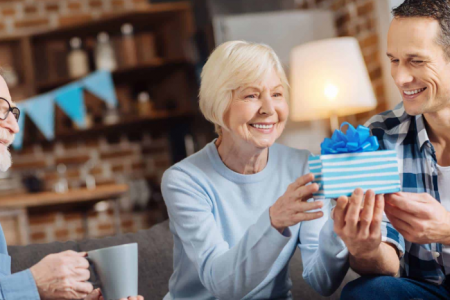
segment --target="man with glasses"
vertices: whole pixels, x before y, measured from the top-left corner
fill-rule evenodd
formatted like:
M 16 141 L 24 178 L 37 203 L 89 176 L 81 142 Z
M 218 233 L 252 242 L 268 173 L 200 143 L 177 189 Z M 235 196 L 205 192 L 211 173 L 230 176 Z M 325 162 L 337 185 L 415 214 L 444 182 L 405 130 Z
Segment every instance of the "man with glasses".
M 11 156 L 8 150 L 8 147 L 12 142 L 15 133 L 19 130 L 17 123 L 20 115 L 20 111 L 17 107 L 11 106 L 10 101 L 7 99 L 0 97 L 0 119 L 2 131 L 1 129 L 0 134 L 0 171 L 5 172 L 11 165 Z
M 11 259 L 7 251 L 7 246 L 3 232 L 0 225 L 0 299 L 8 300 L 59 299 L 81 299 L 87 297 L 86 300 L 97 300 L 102 299 L 100 289 L 93 290 L 92 284 L 86 281 L 90 278 L 89 264 L 86 258 L 86 252 L 78 253 L 70 250 L 56 254 L 51 254 L 45 257 L 38 263 L 29 269 L 13 274 L 10 269 Z M 19 132 L 18 121 L 20 117 L 20 111 L 11 100 L 9 90 L 4 79 L 0 75 L 0 171 L 6 171 L 11 165 L 11 156 L 8 150 L 14 139 L 14 135 Z M 130 297 L 127 299 L 139 300 L 143 300 L 142 296 Z

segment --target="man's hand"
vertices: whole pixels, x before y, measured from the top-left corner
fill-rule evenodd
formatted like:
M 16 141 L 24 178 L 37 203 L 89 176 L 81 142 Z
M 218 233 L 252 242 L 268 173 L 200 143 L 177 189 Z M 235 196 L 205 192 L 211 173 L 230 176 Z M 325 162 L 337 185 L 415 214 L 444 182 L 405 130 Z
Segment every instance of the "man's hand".
M 61 253 L 49 255 L 45 257 L 37 264 L 30 268 L 30 270 L 35 280 L 41 299 L 80 299 L 84 298 L 93 291 L 92 283 L 86 282 L 90 278 L 89 264 L 85 257 L 86 253 L 79 253 L 72 251 L 66 251 Z
M 382 195 L 375 196 L 374 192 L 370 190 L 366 192 L 365 197 L 362 189 L 356 189 L 350 198 L 343 196 L 338 198 L 336 207 L 333 212 L 334 218 L 334 230 L 339 237 L 344 241 L 351 255 L 357 258 L 368 258 L 377 254 L 381 243 L 381 224 L 384 206 L 384 200 Z M 361 210 L 363 198 L 364 196 L 364 208 Z
M 100 289 L 96 289 L 86 297 L 85 300 L 104 300 L 104 297 L 103 297 Z M 122 300 L 144 300 L 144 297 L 140 296 L 129 296 L 131 297 L 119 299 Z
M 437 243 L 450 244 L 450 213 L 435 199 L 427 193 L 420 194 L 412 193 L 405 193 L 404 192 L 391 194 L 386 196 L 386 204 L 385 211 L 388 218 L 394 227 L 404 238 L 410 242 L 421 244 Z
M 395 276 L 399 268 L 399 258 L 394 247 L 386 243 L 382 243 L 381 228 L 384 206 L 384 199 L 383 195 L 379 195 L 375 196 L 374 192 L 369 189 L 364 196 L 362 189 L 356 189 L 350 198 L 343 196 L 337 200 L 337 204 L 333 212 L 334 220 L 334 230 L 339 235 L 346 245 L 350 253 L 349 259 L 351 268 L 361 275 L 384 275 Z M 364 209 L 360 208 L 364 197 Z

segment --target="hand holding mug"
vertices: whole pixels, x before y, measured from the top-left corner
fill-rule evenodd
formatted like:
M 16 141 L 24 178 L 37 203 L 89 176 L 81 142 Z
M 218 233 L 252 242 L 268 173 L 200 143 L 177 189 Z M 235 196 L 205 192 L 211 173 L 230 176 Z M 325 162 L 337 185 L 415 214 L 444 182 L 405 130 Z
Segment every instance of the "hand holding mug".
M 38 291 L 41 299 L 79 299 L 84 298 L 93 291 L 92 283 L 86 282 L 90 277 L 89 264 L 85 257 L 85 252 L 79 253 L 70 250 L 63 252 L 49 255 L 45 257 L 37 264 L 30 268 L 30 270 L 35 280 Z

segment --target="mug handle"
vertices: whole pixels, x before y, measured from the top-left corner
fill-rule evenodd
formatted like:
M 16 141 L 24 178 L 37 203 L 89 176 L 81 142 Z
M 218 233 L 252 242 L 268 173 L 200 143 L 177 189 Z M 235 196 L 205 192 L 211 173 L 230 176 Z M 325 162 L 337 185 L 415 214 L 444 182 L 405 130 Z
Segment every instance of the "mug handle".
M 91 283 L 93 285 L 94 289 L 99 288 L 101 288 L 101 283 L 95 270 L 95 266 L 92 260 L 87 256 L 85 257 L 89 263 L 90 266 L 89 269 L 91 275 L 89 280 L 87 282 Z

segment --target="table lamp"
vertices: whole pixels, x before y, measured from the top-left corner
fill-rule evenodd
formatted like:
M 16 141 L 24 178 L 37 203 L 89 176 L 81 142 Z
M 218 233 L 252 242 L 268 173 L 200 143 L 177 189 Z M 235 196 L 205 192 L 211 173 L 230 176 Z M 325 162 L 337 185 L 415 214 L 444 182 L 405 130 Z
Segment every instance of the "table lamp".
M 357 39 L 350 37 L 344 37 L 322 40 L 303 44 L 294 48 L 291 52 L 291 66 L 290 70 L 291 80 L 291 111 L 290 115 L 292 121 L 303 121 L 330 118 L 332 132 L 339 127 L 338 117 L 370 111 L 376 107 L 377 103 L 363 57 Z

